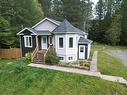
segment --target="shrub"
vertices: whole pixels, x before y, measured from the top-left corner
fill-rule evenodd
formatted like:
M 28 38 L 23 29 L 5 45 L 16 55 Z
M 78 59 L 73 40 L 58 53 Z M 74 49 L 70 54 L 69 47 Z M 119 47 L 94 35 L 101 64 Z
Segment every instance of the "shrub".
M 80 60 L 82 61 L 79 61 L 80 66 L 83 66 L 84 65 L 84 61 Z
M 59 63 L 59 58 L 56 53 L 53 49 L 51 49 L 47 52 L 46 59 L 45 60 L 47 64 L 52 64 L 50 65 L 57 64 Z
M 32 53 L 26 53 L 24 60 L 25 63 L 30 63 L 32 60 Z
M 88 64 L 84 64 L 84 67 L 90 67 L 90 64 L 86 63 Z

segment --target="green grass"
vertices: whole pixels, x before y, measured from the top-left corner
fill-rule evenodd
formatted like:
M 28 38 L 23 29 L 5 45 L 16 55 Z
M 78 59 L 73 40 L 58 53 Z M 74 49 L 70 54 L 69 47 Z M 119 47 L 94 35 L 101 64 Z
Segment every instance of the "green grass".
M 72 73 L 68 73 L 55 71 L 51 70 L 35 68 L 27 67 L 24 65 L 22 60 L 0 60 L 0 95 L 116 95 L 116 93 L 118 93 L 117 95 L 127 95 L 127 89 L 123 86 L 119 84 L 103 80 L 99 78 L 86 76 Z
M 105 52 L 105 51 L 112 50 L 118 50 L 127 51 L 127 47 L 123 46 L 110 46 L 99 44 L 93 44 L 92 47 L 92 51 L 93 53 L 96 49 L 98 52 L 98 69 L 102 74 L 111 75 L 120 76 L 125 78 L 126 80 L 127 78 L 127 67 L 125 67 L 121 60 L 119 58 L 109 55 L 106 53 Z
M 127 67 L 125 67 L 121 60 L 115 57 L 109 55 L 103 52 L 99 52 L 98 57 L 98 68 L 101 73 L 109 75 L 112 75 L 124 77 L 126 80 L 127 78 Z

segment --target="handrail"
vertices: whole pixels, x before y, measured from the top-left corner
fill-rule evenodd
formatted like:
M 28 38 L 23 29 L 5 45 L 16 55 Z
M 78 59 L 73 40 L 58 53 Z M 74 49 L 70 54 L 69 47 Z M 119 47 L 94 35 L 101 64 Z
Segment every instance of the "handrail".
M 35 55 L 36 57 L 36 53 L 38 52 L 38 47 L 36 47 L 32 54 L 32 60 L 33 62 Z
M 49 45 L 49 46 L 45 54 L 44 55 L 44 61 L 45 63 L 46 56 L 52 45 Z
M 37 45 L 35 49 L 32 54 L 32 60 L 33 62 L 34 58 L 36 55 L 38 51 L 38 36 L 36 36 L 36 41 Z

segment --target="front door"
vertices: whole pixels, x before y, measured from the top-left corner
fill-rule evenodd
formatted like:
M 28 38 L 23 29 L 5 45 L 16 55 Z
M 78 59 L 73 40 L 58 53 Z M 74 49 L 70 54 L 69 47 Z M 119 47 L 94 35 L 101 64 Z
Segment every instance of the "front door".
M 47 36 L 41 36 L 41 48 L 43 49 L 47 49 Z
M 85 59 L 85 45 L 79 45 L 79 59 Z

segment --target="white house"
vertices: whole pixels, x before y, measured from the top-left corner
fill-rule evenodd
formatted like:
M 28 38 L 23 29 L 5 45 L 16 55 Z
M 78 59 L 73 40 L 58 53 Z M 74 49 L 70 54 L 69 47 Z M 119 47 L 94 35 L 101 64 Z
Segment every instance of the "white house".
M 87 33 L 75 27 L 66 20 L 65 20 L 62 22 L 57 21 L 52 19 L 46 18 L 44 18 L 44 19 L 35 25 L 31 28 L 25 28 L 18 33 L 17 34 L 20 38 L 20 44 L 22 55 L 22 56 L 26 56 L 24 55 L 29 52 L 33 52 L 38 51 L 35 53 L 39 53 L 41 54 L 37 56 L 39 56 L 44 55 L 46 52 L 49 46 L 52 45 L 54 48 L 61 61 L 75 61 L 81 59 L 83 59 L 84 60 L 89 58 L 91 45 L 92 41 L 88 39 L 87 38 Z M 43 51 L 42 52 L 42 53 L 39 52 Z

